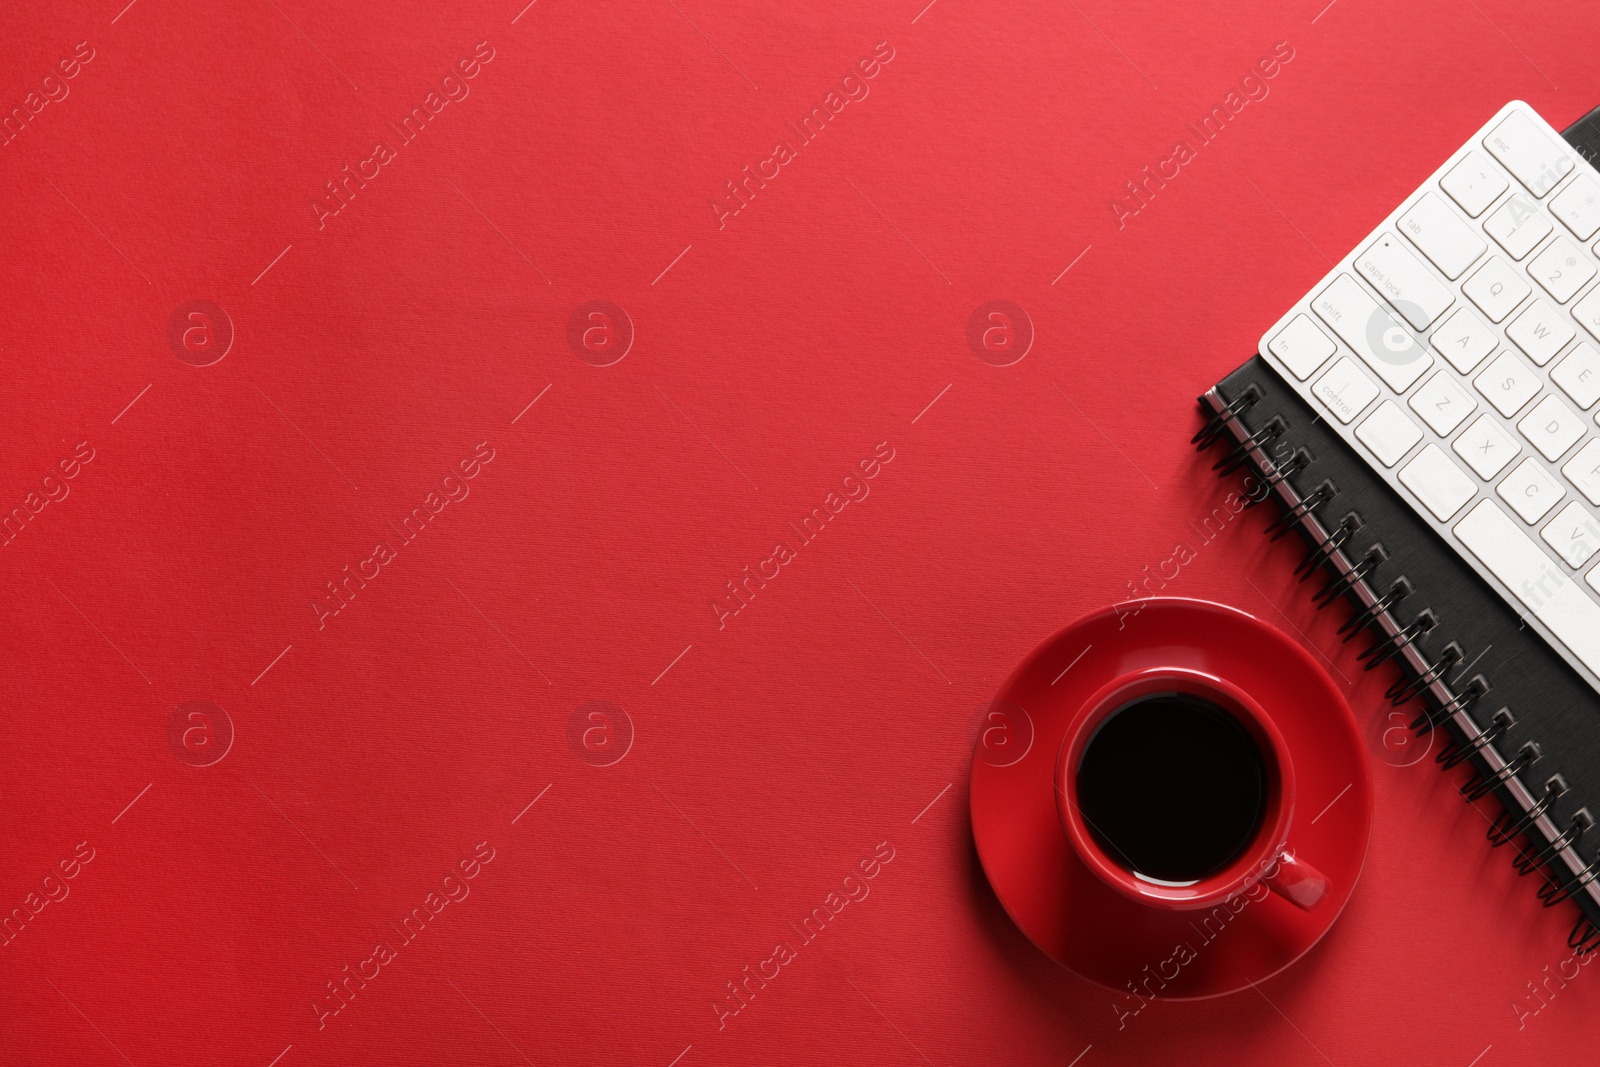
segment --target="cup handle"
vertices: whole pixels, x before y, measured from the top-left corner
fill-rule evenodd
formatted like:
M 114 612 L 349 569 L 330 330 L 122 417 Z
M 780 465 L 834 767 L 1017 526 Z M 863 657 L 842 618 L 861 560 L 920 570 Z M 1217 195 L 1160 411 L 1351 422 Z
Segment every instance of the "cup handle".
M 1330 884 L 1324 875 L 1286 848 L 1276 856 L 1262 879 L 1269 889 L 1303 910 L 1309 911 L 1319 903 L 1329 890 Z

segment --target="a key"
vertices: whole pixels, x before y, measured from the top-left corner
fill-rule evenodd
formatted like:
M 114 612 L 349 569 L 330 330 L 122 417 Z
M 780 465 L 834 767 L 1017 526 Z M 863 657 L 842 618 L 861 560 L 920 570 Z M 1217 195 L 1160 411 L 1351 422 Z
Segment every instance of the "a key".
M 1502 430 L 1497 420 L 1486 413 L 1478 417 L 1452 444 L 1453 450 L 1485 481 L 1493 479 L 1520 453 L 1521 446 Z
M 1595 339 L 1600 339 L 1600 287 L 1597 287 L 1570 309 L 1573 316 Z
M 1555 550 L 1569 566 L 1575 569 L 1582 567 L 1600 547 L 1600 524 L 1576 501 L 1571 501 L 1541 530 L 1541 538 Z
M 1478 150 L 1471 150 L 1441 181 L 1441 186 L 1469 216 L 1476 218 L 1507 188 L 1508 182 L 1502 171 Z
M 1506 117 L 1484 140 L 1485 147 L 1503 165 L 1536 197 L 1542 198 L 1573 169 L 1572 159 L 1553 137 L 1525 114 L 1514 112 Z
M 1397 237 L 1384 233 L 1355 260 L 1356 268 L 1377 291 L 1417 330 L 1425 330 L 1454 303 L 1454 293 L 1439 281 L 1403 244 Z
M 1399 219 L 1399 229 L 1448 279 L 1455 280 L 1486 250 L 1486 244 L 1459 216 L 1433 193 L 1428 191 Z
M 1463 472 L 1437 445 L 1429 444 L 1399 471 L 1398 478 L 1440 521 L 1449 521 L 1477 492 L 1477 483 Z
M 1600 607 L 1554 564 L 1542 548 L 1491 500 L 1482 500 L 1454 528 L 1455 535 L 1484 566 L 1589 669 L 1600 674 Z
M 1469 373 L 1494 349 L 1498 335 L 1466 308 L 1457 308 L 1433 333 L 1430 340 L 1432 347 L 1438 351 L 1462 374 Z
M 1554 395 L 1546 395 L 1518 424 L 1519 432 L 1549 460 L 1555 461 L 1583 436 L 1584 421 Z
M 1587 409 L 1600 399 L 1600 352 L 1586 342 L 1580 342 L 1551 372 L 1552 380 L 1581 408 Z
M 1597 272 L 1587 252 L 1563 237 L 1557 237 L 1528 266 L 1529 274 L 1560 303 L 1565 303 Z
M 1411 396 L 1408 403 L 1440 437 L 1448 437 L 1477 406 L 1477 402 L 1460 387 L 1448 372 L 1441 370 Z
M 1423 431 L 1392 401 L 1385 401 L 1357 427 L 1355 434 L 1386 467 L 1391 467 L 1422 439 Z
M 1312 301 L 1312 308 L 1386 384 L 1397 393 L 1404 393 L 1431 365 L 1432 357 L 1407 329 L 1385 309 L 1381 307 L 1347 274 L 1342 273 Z
M 1530 359 L 1544 367 L 1577 333 L 1563 313 L 1543 299 L 1535 299 L 1507 328 L 1507 334 Z
M 1587 241 L 1600 231 L 1600 183 L 1587 175 L 1581 174 L 1550 202 L 1550 211 L 1580 240 Z
M 1494 408 L 1508 419 L 1539 394 L 1539 377 L 1531 368 L 1509 352 L 1501 352 L 1472 382 Z
M 1591 439 L 1562 467 L 1562 472 L 1592 505 L 1600 507 L 1600 440 Z
M 1336 349 L 1336 343 L 1330 338 L 1304 314 L 1299 314 L 1271 340 L 1269 348 L 1299 380 L 1303 381 L 1318 369 Z
M 1313 385 L 1312 392 L 1335 416 L 1341 423 L 1348 424 L 1380 393 L 1380 388 L 1351 358 L 1343 357 Z
M 1514 259 L 1522 260 L 1554 227 L 1539 208 L 1520 194 L 1514 194 L 1484 221 L 1484 228 Z
M 1546 472 L 1542 465 L 1529 456 L 1516 466 L 1496 488 L 1497 493 L 1529 524 L 1537 523 L 1565 496 L 1565 489 Z
M 1532 369 L 1510 352 L 1501 352 L 1474 381 L 1475 387 L 1507 418 L 1511 417 L 1539 392 L 1542 382 Z
M 1499 324 L 1532 290 L 1518 272 L 1498 256 L 1492 256 L 1463 284 L 1463 290 L 1491 321 Z

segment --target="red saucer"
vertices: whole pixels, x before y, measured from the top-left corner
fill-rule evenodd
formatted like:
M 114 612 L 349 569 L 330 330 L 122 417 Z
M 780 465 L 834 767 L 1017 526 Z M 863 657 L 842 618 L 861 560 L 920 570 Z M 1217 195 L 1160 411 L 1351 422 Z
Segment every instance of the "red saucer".
M 1082 977 L 1127 995 L 1131 981 L 1141 998 L 1198 999 L 1231 993 L 1268 978 L 1298 960 L 1327 932 L 1342 910 L 1360 875 L 1367 849 L 1374 805 L 1370 765 L 1354 718 L 1340 691 L 1307 651 L 1283 633 L 1236 609 L 1204 601 L 1158 598 L 1124 604 L 1087 616 L 1048 639 L 1021 664 L 999 692 L 975 749 L 970 792 L 973 833 L 987 877 L 1010 917 L 1043 952 Z M 1095 877 L 1071 849 L 1055 805 L 1055 763 L 1068 720 L 1090 695 L 1117 675 L 1154 665 L 1185 667 L 1214 674 L 1244 689 L 1267 711 L 1282 732 L 1299 782 L 1291 840 L 1296 852 L 1330 879 L 1329 897 L 1309 913 L 1262 889 L 1236 902 L 1237 911 L 1167 912 L 1133 902 Z

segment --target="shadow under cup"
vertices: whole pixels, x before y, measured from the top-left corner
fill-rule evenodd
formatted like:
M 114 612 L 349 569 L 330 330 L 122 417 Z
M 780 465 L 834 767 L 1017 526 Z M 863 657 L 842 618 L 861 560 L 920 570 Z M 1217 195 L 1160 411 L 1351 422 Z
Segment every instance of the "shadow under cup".
M 1205 907 L 1237 894 L 1268 874 L 1283 851 L 1292 808 L 1293 773 L 1280 733 L 1251 697 L 1221 679 L 1189 670 L 1154 668 L 1117 678 L 1091 697 L 1064 739 L 1057 766 L 1057 799 L 1063 824 L 1080 858 L 1113 888 L 1145 904 L 1178 909 Z

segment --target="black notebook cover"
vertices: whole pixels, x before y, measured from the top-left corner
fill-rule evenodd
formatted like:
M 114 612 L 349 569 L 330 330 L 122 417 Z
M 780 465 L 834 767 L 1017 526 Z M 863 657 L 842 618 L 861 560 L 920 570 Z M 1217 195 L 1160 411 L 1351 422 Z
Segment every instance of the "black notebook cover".
M 1433 685 L 1400 703 L 1417 714 L 1419 732 L 1443 726 L 1452 744 L 1435 744 L 1436 757 L 1447 759 L 1491 730 L 1494 738 L 1464 760 L 1479 772 L 1469 786 L 1521 759 L 1517 782 L 1492 787 L 1506 812 L 1498 826 L 1516 831 L 1506 843 L 1512 860 L 1523 856 L 1544 898 L 1560 903 L 1570 889 L 1586 917 L 1574 931 L 1575 943 L 1600 933 L 1600 828 L 1587 830 L 1561 852 L 1542 855 L 1570 829 L 1580 808 L 1600 816 L 1600 697 L 1535 633 L 1522 627 L 1520 616 L 1288 386 L 1258 355 L 1235 371 L 1201 399 L 1211 415 L 1219 414 L 1218 463 L 1234 455 L 1270 483 L 1287 522 L 1295 520 L 1313 561 L 1329 556 L 1304 586 L 1308 599 L 1360 566 L 1360 578 L 1322 604 L 1353 603 L 1350 618 L 1361 616 L 1405 578 L 1411 590 L 1364 625 L 1365 647 L 1377 646 L 1377 657 L 1393 649 L 1401 672 L 1392 692 L 1406 698 L 1436 673 Z M 1519 827 L 1529 809 L 1544 800 L 1547 782 L 1559 774 L 1568 788 L 1549 805 L 1544 818 Z M 1352 514 L 1361 525 L 1330 554 L 1323 547 Z M 1408 637 L 1426 611 L 1437 621 L 1428 632 Z M 1539 757 L 1530 763 L 1518 754 L 1530 740 L 1538 746 Z M 1504 707 L 1512 724 L 1500 730 L 1494 716 Z M 1386 558 L 1372 567 L 1366 563 L 1375 544 Z M 1304 463 L 1300 469 L 1282 478 L 1278 469 Z
M 1305 584 L 1308 599 L 1326 588 L 1321 608 L 1342 601 L 1355 605 L 1348 620 L 1367 635 L 1368 659 L 1394 661 L 1401 671 L 1388 693 L 1399 707 L 1416 708 L 1418 732 L 1443 728 L 1450 743 L 1434 745 L 1440 764 L 1468 763 L 1477 773 L 1461 790 L 1471 798 L 1495 794 L 1505 811 L 1488 835 L 1551 906 L 1574 902 L 1582 912 L 1568 941 L 1581 952 L 1600 947 L 1600 826 L 1600 712 L 1600 697 L 1537 633 L 1522 626 L 1521 616 L 1383 481 L 1258 355 L 1199 399 L 1210 421 L 1197 439 L 1202 448 L 1217 446 L 1219 469 L 1251 469 L 1268 484 L 1282 512 L 1278 529 L 1296 528 L 1308 544 L 1307 566 L 1318 571 Z M 1590 163 L 1600 162 L 1600 108 L 1563 133 Z

